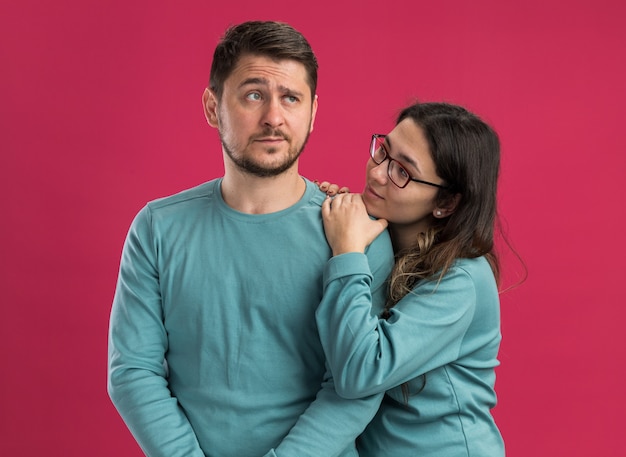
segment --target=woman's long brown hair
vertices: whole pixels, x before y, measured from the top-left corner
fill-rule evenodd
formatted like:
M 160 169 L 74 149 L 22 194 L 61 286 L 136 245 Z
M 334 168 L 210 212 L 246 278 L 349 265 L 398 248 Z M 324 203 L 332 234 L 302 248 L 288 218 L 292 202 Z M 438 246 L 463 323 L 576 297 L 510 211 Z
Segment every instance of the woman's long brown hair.
M 497 187 L 500 159 L 500 146 L 498 137 L 494 130 L 477 116 L 462 107 L 445 103 L 417 103 L 404 109 L 398 117 L 397 123 L 409 118 L 421 129 L 427 141 L 438 175 L 447 186 L 439 191 L 436 198 L 438 205 L 444 206 L 457 195 L 459 199 L 455 210 L 448 218 L 435 219 L 435 225 L 425 232 L 417 235 L 414 246 L 408 250 L 396 253 L 396 263 L 390 279 L 390 289 L 387 311 L 415 287 L 418 281 L 442 278 L 456 259 L 486 256 L 498 281 L 500 270 L 498 258 L 494 250 L 494 229 L 497 213 Z

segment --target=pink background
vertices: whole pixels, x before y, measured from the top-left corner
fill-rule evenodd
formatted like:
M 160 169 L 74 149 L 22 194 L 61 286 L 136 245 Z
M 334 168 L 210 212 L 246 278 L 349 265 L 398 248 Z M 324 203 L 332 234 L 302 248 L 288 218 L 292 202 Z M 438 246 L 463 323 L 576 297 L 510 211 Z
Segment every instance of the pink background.
M 509 236 L 530 269 L 526 283 L 502 295 L 503 339 L 497 385 L 500 403 L 494 412 L 506 441 L 509 457 L 626 456 L 623 413 L 626 345 L 624 284 L 626 147 L 624 139 L 626 12 L 622 1 L 535 0 L 516 2 L 451 0 L 439 1 L 239 1 L 233 2 L 137 0 L 24 0 L 0 5 L 0 197 L 0 286 L 2 314 L 0 321 L 0 455 L 13 456 L 140 456 L 141 452 L 111 404 L 106 393 L 106 350 L 108 319 L 124 236 L 134 214 L 149 200 L 190 187 L 223 173 L 216 132 L 205 124 L 200 103 L 216 41 L 228 24 L 250 19 L 274 19 L 290 22 L 307 36 L 320 59 L 319 109 L 316 127 L 301 162 L 302 175 L 342 183 L 357 191 L 362 188 L 369 135 L 388 132 L 398 109 L 415 98 L 461 103 L 491 122 L 501 135 L 503 153 L 500 205 Z M 508 284 L 519 276 L 519 264 L 505 256 Z

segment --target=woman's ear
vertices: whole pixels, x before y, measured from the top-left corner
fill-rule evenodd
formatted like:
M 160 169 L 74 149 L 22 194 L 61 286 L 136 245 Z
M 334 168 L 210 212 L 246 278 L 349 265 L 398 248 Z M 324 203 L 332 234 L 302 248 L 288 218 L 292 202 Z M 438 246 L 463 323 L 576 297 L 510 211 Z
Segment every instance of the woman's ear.
M 454 213 L 459 203 L 462 195 L 458 193 L 443 201 L 434 208 L 433 212 L 434 218 L 444 218 L 449 216 Z

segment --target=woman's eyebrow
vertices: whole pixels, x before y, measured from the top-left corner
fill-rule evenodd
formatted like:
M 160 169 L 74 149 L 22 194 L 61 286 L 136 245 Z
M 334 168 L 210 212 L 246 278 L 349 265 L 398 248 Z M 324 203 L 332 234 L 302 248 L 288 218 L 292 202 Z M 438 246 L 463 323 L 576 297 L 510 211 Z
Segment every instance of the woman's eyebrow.
M 419 166 L 412 157 L 409 156 L 400 151 L 397 157 L 392 157 L 393 159 L 398 161 L 402 163 L 403 165 L 406 164 L 410 165 L 414 168 L 419 172 L 421 173 L 421 170 Z M 385 142 L 387 143 L 389 150 L 391 150 L 391 141 L 387 135 L 385 138 Z

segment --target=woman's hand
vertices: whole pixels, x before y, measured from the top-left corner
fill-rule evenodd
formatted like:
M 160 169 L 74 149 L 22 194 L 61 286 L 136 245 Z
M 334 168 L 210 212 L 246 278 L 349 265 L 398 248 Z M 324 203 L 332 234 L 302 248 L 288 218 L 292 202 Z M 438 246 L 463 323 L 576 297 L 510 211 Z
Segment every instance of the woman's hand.
M 334 256 L 349 252 L 364 252 L 366 247 L 387 227 L 388 223 L 385 219 L 374 220 L 367 214 L 366 209 L 360 194 L 341 193 L 333 198 L 327 197 L 322 206 L 323 223 L 327 239 Z
M 327 181 L 320 182 L 315 179 L 314 183 L 318 185 L 319 189 L 324 192 L 331 197 L 338 194 L 345 193 L 349 193 L 349 188 L 345 186 L 341 187 L 336 184 L 332 184 Z

